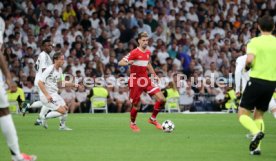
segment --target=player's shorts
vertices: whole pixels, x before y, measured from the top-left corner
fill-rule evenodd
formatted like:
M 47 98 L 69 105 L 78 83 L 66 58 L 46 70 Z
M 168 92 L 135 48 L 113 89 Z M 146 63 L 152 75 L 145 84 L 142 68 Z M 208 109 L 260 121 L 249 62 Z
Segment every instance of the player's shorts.
M 0 88 L 0 108 L 6 108 L 10 105 L 9 104 L 6 92 L 3 86 L 1 87 Z
M 53 100 L 52 102 L 48 102 L 47 98 L 43 95 L 44 96 L 40 96 L 40 101 L 41 99 L 42 104 L 51 110 L 55 111 L 56 110 L 60 107 L 63 106 L 67 105 L 66 104 L 64 100 L 61 96 L 56 93 L 52 94 L 51 95 L 51 96 Z
M 247 83 L 246 87 L 241 100 L 240 106 L 249 110 L 253 110 L 255 108 L 259 110 L 264 112 L 268 110 L 269 103 L 271 99 L 274 92 L 276 86 L 276 82 L 272 81 L 268 81 L 260 79 L 254 78 L 250 78 L 250 79 Z
M 274 98 L 272 98 L 269 103 L 269 109 L 270 113 L 273 109 L 276 109 L 276 99 Z
M 136 80 L 131 83 L 130 84 L 130 79 L 128 84 L 130 91 L 129 97 L 130 95 L 130 101 L 134 104 L 138 104 L 140 100 L 140 94 L 141 96 L 142 92 L 146 92 L 151 96 L 161 91 L 159 87 L 152 82 L 149 78 L 146 78 L 146 79 L 139 81 Z M 137 79 L 139 79 L 138 77 Z

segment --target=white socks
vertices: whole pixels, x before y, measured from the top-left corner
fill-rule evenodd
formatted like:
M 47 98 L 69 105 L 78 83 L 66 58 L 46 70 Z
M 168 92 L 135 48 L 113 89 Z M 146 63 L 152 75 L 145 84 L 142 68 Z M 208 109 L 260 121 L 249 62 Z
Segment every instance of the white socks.
M 61 127 L 65 127 L 65 123 L 67 119 L 68 113 L 66 113 L 61 116 L 60 117 L 60 125 Z
M 0 117 L 0 126 L 5 137 L 9 148 L 13 156 L 20 160 L 21 159 L 23 159 L 21 155 L 20 149 L 19 148 L 18 139 L 16 131 L 12 118 L 10 114 L 8 114 L 8 115 Z
M 272 113 L 275 119 L 276 119 L 276 112 L 275 112 L 273 113 Z
M 41 118 L 45 118 L 45 116 L 49 110 L 46 106 L 42 106 L 40 113 L 39 114 L 40 119 Z
M 47 119 L 51 118 L 55 118 L 61 116 L 62 114 L 56 111 L 53 111 L 49 112 L 48 115 L 47 113 L 45 118 Z

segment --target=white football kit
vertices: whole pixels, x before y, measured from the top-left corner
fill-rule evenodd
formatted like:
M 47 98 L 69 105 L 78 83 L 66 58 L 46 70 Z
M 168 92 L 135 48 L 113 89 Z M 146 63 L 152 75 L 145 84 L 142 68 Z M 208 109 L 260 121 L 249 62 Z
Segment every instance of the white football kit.
M 62 70 L 60 67 L 58 70 L 53 66 L 55 65 L 50 65 L 50 66 L 46 68 L 46 69 L 42 74 L 40 79 L 39 80 L 43 82 L 45 84 L 45 88 L 46 90 L 52 98 L 52 102 L 48 102 L 48 101 L 45 95 L 41 92 L 40 99 L 44 106 L 45 106 L 51 110 L 56 110 L 61 106 L 62 106 L 66 105 L 64 100 L 58 93 L 58 81 L 59 83 L 62 79 Z

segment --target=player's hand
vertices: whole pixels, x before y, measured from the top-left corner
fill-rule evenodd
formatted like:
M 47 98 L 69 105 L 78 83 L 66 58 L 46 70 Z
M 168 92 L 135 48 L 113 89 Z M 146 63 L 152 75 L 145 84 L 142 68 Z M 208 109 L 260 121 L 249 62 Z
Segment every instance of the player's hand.
M 134 60 L 129 60 L 128 63 L 130 65 L 132 65 L 134 62 Z
M 53 100 L 53 98 L 49 95 L 46 96 L 48 102 L 52 102 Z

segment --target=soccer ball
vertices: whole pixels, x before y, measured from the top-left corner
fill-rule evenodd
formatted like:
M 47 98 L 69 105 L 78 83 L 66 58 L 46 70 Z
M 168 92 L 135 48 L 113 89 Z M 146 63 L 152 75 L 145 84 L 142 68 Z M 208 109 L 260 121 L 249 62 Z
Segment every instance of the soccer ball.
M 174 123 L 170 120 L 167 120 L 162 123 L 162 127 L 164 132 L 168 132 L 169 133 L 173 131 L 175 127 Z

